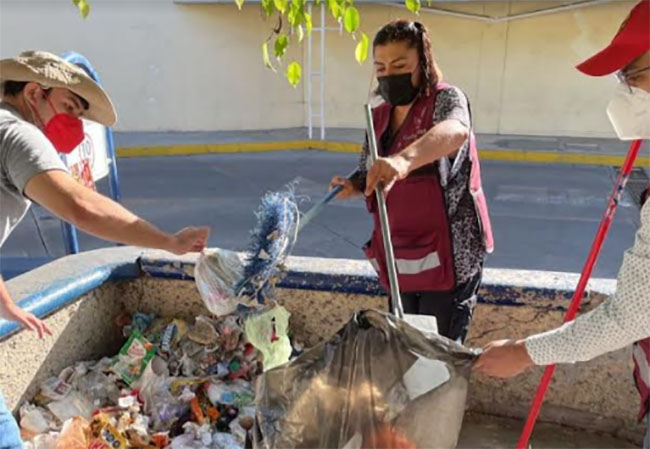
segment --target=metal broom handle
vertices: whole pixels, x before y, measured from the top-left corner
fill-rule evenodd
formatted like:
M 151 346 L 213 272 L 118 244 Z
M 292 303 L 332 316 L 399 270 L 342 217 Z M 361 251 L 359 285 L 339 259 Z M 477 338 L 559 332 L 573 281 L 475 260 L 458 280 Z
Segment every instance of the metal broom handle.
M 390 235 L 390 228 L 386 203 L 382 183 L 380 183 L 375 190 L 377 200 L 379 209 L 379 215 L 384 247 L 385 249 L 388 275 L 389 279 L 391 299 L 393 307 L 393 312 L 398 318 L 403 318 L 403 308 L 399 288 L 397 272 L 393 247 Z M 365 113 L 370 154 L 371 163 L 374 163 L 378 158 L 378 153 L 377 144 L 372 117 L 371 105 L 365 104 Z

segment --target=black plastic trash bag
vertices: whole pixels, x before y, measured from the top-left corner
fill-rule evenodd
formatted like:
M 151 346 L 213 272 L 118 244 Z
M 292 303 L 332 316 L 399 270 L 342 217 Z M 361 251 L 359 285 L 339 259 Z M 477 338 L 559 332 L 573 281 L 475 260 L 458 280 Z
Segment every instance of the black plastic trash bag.
M 348 324 L 329 340 L 307 351 L 289 363 L 266 372 L 258 378 L 256 396 L 257 410 L 255 447 L 265 449 L 312 448 L 455 448 L 463 419 L 471 366 L 478 353 L 433 333 L 424 333 L 391 315 L 371 310 L 358 313 Z

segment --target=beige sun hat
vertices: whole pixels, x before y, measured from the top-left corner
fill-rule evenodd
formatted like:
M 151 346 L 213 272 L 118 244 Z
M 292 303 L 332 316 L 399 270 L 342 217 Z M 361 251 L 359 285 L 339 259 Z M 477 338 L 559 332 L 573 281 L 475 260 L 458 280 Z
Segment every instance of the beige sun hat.
M 7 81 L 34 82 L 49 88 L 65 88 L 86 100 L 90 106 L 83 117 L 110 127 L 117 121 L 116 112 L 110 99 L 105 91 L 82 69 L 49 52 L 41 51 L 25 51 L 16 58 L 0 60 L 0 83 L 3 84 Z

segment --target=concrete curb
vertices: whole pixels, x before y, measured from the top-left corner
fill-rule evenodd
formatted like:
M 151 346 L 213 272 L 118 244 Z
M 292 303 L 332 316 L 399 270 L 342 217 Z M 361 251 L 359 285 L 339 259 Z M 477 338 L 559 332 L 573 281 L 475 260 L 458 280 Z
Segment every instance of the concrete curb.
M 17 277 L 7 282 L 7 287 L 14 300 L 22 307 L 39 317 L 47 316 L 108 281 L 132 279 L 145 275 L 161 278 L 179 279 L 192 281 L 197 254 L 178 257 L 162 251 L 145 250 L 137 247 L 119 247 L 90 251 L 62 258 Z M 375 295 L 383 294 L 373 270 L 368 262 L 360 260 L 290 257 L 287 264 L 288 274 L 280 283 L 278 287 Z M 557 310 L 564 310 L 566 305 L 561 301 L 570 299 L 578 278 L 578 274 L 517 270 L 485 269 L 483 282 L 484 292 L 480 302 L 509 306 L 522 306 L 530 301 L 524 298 L 526 292 L 533 292 L 539 303 L 549 300 Z M 588 287 L 589 294 L 609 295 L 615 291 L 616 280 L 592 279 Z M 0 318 L 0 340 L 8 337 L 20 329 L 17 324 Z
M 181 156 L 222 153 L 294 151 L 299 150 L 315 150 L 344 153 L 357 153 L 361 151 L 362 146 L 357 143 L 338 141 L 304 140 L 292 140 L 278 141 L 271 141 L 240 142 L 232 143 L 189 144 L 121 147 L 116 150 L 118 158 L 152 157 L 157 156 Z M 558 152 L 553 150 L 545 151 L 530 151 L 514 149 L 503 150 L 487 149 L 478 149 L 482 160 L 528 163 L 589 165 L 606 166 L 622 166 L 625 155 L 594 154 Z M 650 156 L 640 156 L 636 165 L 640 167 L 650 166 Z

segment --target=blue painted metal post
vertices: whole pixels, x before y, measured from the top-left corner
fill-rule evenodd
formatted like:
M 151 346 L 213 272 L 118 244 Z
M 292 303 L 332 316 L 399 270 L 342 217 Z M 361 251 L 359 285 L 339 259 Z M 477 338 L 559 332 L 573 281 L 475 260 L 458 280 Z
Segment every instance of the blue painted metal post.
M 109 186 L 112 199 L 118 202 L 121 202 L 121 193 L 118 175 L 116 153 L 112 128 L 106 127 L 106 133 L 107 147 L 109 159 Z
M 119 202 L 121 199 L 121 193 L 118 174 L 115 148 L 113 132 L 110 127 L 106 127 L 106 140 L 109 163 L 109 183 L 110 195 L 112 199 Z M 84 56 L 76 52 L 69 51 L 63 54 L 63 59 L 82 68 L 96 83 L 101 84 L 99 76 L 90 63 Z M 62 228 L 65 248 L 67 254 L 75 254 L 79 252 L 79 248 L 77 232 L 75 227 L 65 222 L 62 222 Z
M 61 223 L 65 250 L 67 254 L 75 254 L 79 253 L 79 249 L 78 236 L 76 227 L 67 222 L 63 221 Z

